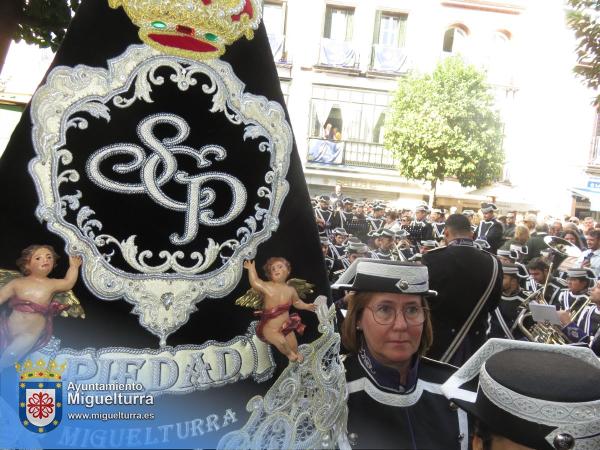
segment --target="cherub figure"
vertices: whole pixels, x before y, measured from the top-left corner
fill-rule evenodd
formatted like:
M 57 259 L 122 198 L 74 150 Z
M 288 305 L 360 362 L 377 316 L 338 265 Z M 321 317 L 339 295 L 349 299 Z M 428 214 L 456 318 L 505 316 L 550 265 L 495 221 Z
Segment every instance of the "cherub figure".
M 263 268 L 269 281 L 261 280 L 257 273 L 254 261 L 244 261 L 244 268 L 248 270 L 250 284 L 252 288 L 244 296 L 237 300 L 236 304 L 253 307 L 262 310 L 254 313 L 261 318 L 257 330 L 257 336 L 262 340 L 273 345 L 291 361 L 303 362 L 303 356 L 298 350 L 298 344 L 294 331 L 302 335 L 305 327 L 298 314 L 288 314 L 291 305 L 300 310 L 316 311 L 316 305 L 303 302 L 300 297 L 312 291 L 312 286 L 303 280 L 295 279 L 287 281 L 291 271 L 290 263 L 282 257 L 273 257 L 268 259 Z
M 32 245 L 23 250 L 17 264 L 21 273 L 0 269 L 0 305 L 7 303 L 8 308 L 3 308 L 0 312 L 0 370 L 13 364 L 29 353 L 43 347 L 51 339 L 52 331 L 53 317 L 58 314 L 75 317 L 86 317 L 77 299 L 71 291 L 77 280 L 79 268 L 82 262 L 80 257 L 69 256 L 69 269 L 63 279 L 48 278 L 56 264 L 58 256 L 51 245 Z

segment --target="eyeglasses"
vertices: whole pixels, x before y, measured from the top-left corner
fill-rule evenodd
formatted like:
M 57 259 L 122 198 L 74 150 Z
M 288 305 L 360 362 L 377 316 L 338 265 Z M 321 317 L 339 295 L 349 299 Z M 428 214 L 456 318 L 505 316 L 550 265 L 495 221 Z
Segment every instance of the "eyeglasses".
M 391 305 L 383 303 L 373 306 L 375 307 L 365 307 L 372 312 L 375 322 L 381 325 L 391 325 L 397 320 L 398 310 Z M 417 326 L 423 324 L 425 321 L 427 308 L 416 305 L 408 305 L 400 310 L 405 321 L 408 326 Z

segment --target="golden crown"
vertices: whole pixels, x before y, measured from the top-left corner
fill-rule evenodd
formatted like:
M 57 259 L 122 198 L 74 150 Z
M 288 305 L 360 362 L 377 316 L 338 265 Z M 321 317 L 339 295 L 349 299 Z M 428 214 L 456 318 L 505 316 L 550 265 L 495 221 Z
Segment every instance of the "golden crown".
M 30 360 L 26 360 L 22 365 L 18 363 L 14 365 L 17 372 L 20 376 L 20 380 L 39 379 L 61 380 L 62 374 L 65 370 L 67 366 L 66 362 L 59 366 L 53 359 L 47 362 L 40 358 L 35 364 Z
M 257 29 L 262 16 L 261 0 L 109 0 L 109 4 L 113 9 L 121 6 L 134 24 L 139 27 L 139 37 L 146 44 L 162 52 L 198 60 L 217 58 L 225 52 L 225 46 L 229 45 L 244 36 L 248 39 L 254 38 L 253 30 Z

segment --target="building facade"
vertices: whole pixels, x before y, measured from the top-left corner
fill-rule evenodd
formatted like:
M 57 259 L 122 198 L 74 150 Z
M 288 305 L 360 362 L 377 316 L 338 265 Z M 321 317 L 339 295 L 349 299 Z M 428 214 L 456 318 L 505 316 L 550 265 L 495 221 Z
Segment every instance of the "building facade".
M 565 22 L 565 0 L 264 0 L 264 19 L 309 187 L 313 194 L 331 193 L 336 183 L 342 184 L 344 192 L 355 197 L 393 201 L 408 208 L 429 197 L 429 184 L 399 177 L 393 155 L 383 147 L 386 114 L 398 79 L 409 71 L 430 72 L 441 59 L 457 54 L 486 72 L 504 122 L 506 163 L 503 179 L 493 186 L 475 190 L 448 179 L 437 186 L 437 205 L 476 208 L 481 200 L 495 200 L 503 209 L 536 210 L 549 214 L 576 213 L 583 215 L 600 208 L 600 140 L 600 115 L 590 104 L 594 95 L 573 74 L 572 69 L 577 63 L 573 33 Z M 0 152 L 1 154 L 21 113 L 52 59 L 52 53 L 19 43 L 12 46 L 0 78 Z
M 504 147 L 507 159 L 504 177 L 496 186 L 475 190 L 449 180 L 438 185 L 437 202 L 439 206 L 477 207 L 480 201 L 492 199 L 505 208 L 569 213 L 574 207 L 570 186 L 581 176 L 588 162 L 590 137 L 595 133 L 595 112 L 590 104 L 592 95 L 571 72 L 576 62 L 573 35 L 565 23 L 565 6 L 562 1 L 412 0 L 266 0 L 264 18 L 299 149 L 304 162 L 307 182 L 312 194 L 330 193 L 337 182 L 342 184 L 344 192 L 359 198 L 393 200 L 400 206 L 410 206 L 429 197 L 428 184 L 404 179 L 398 175 L 393 156 L 383 145 L 386 112 L 398 79 L 409 71 L 430 72 L 441 59 L 457 54 L 486 72 L 505 126 Z

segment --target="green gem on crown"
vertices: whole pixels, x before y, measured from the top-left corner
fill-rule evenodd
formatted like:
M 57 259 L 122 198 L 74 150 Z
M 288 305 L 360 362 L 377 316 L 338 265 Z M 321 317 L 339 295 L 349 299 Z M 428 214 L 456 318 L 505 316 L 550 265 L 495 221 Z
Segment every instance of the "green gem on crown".
M 208 41 L 212 41 L 213 42 L 218 40 L 218 36 L 212 33 L 206 33 L 204 36 Z
M 160 21 L 154 21 L 151 23 L 152 27 L 153 27 L 157 29 L 165 29 L 167 26 L 164 22 Z

